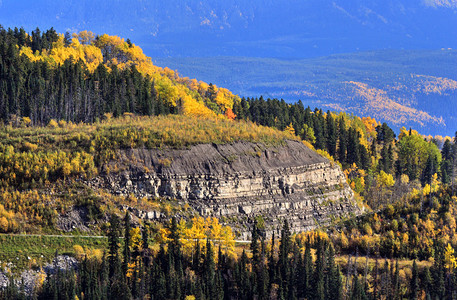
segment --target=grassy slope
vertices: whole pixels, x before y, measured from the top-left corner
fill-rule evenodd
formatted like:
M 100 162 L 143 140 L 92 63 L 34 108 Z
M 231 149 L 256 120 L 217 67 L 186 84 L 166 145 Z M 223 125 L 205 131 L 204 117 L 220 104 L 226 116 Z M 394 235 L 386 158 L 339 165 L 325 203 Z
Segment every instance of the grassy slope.
M 257 125 L 251 122 L 239 121 L 232 121 L 222 117 L 206 118 L 199 118 L 180 115 L 173 115 L 153 117 L 140 117 L 125 115 L 124 117 L 93 124 L 64 124 L 57 126 L 21 128 L 4 127 L 0 133 L 1 145 L 11 145 L 16 149 L 24 149 L 25 143 L 31 143 L 37 145 L 36 151 L 55 150 L 73 151 L 79 149 L 91 151 L 90 146 L 96 146 L 100 140 L 109 138 L 110 145 L 114 148 L 127 148 L 146 147 L 151 148 L 167 146 L 174 148 L 180 148 L 202 143 L 228 143 L 238 141 L 260 142 L 267 144 L 281 143 L 285 139 L 297 139 L 294 135 L 271 128 Z
M 59 254 L 76 255 L 74 245 L 80 245 L 84 250 L 91 249 L 92 251 L 95 249 L 106 250 L 108 245 L 107 238 L 83 237 L 69 237 L 47 236 L 32 236 L 10 235 L 0 235 L 0 262 L 6 265 L 5 262 L 13 262 L 14 266 L 9 268 L 13 272 L 21 271 L 26 268 L 34 267 L 38 267 L 50 262 L 55 255 L 57 250 Z

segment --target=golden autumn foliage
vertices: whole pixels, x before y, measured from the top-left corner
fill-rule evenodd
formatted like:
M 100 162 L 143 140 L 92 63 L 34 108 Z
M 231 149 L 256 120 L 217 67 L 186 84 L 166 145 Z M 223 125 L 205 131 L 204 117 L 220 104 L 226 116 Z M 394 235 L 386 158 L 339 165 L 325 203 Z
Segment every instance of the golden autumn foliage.
M 358 193 L 360 193 L 364 190 L 365 186 L 365 178 L 366 174 L 365 170 L 358 168 L 356 164 L 354 163 L 346 169 L 344 170 L 344 174 L 345 174 L 349 184 L 354 191 Z
M 349 115 L 344 112 L 337 113 L 331 112 L 332 117 L 336 120 L 342 119 L 346 129 L 352 128 L 355 129 L 358 134 L 360 134 L 359 141 L 361 144 L 368 148 L 373 141 L 377 136 L 376 127 L 382 124 L 372 117 L 365 117 L 361 118 L 357 116 Z
M 202 217 L 194 217 L 192 220 L 187 222 L 182 218 L 177 224 L 179 240 L 182 246 L 183 253 L 187 255 L 191 255 L 195 247 L 196 242 L 198 241 L 204 250 L 206 240 L 209 239 L 213 245 L 219 245 L 224 253 L 233 258 L 236 258 L 235 247 L 235 237 L 231 227 L 220 224 L 217 218 L 211 217 L 204 218 Z M 156 240 L 160 243 L 167 243 L 170 239 L 170 232 L 169 228 L 160 228 Z
M 393 177 L 392 174 L 389 174 L 381 170 L 378 176 L 377 177 L 377 181 L 384 187 L 389 187 L 393 186 L 395 182 Z
M 445 249 L 445 254 L 444 252 L 445 260 L 445 266 L 452 272 L 457 265 L 457 261 L 455 256 L 454 255 L 454 250 L 452 246 L 448 243 Z
M 49 205 L 52 201 L 51 196 L 39 194 L 36 190 L 20 192 L 21 191 L 9 191 L 4 189 L 0 191 L 0 232 L 17 232 L 28 229 L 28 226 L 36 227 L 52 225 L 51 221 L 57 217 L 57 212 Z
M 295 135 L 295 130 L 291 122 L 285 129 L 285 131 L 289 132 L 293 135 Z
M 301 245 L 305 246 L 308 241 L 311 245 L 315 245 L 319 239 L 325 241 L 329 241 L 329 237 L 327 233 L 323 231 L 318 230 L 314 230 L 312 231 L 302 232 L 298 233 L 295 237 L 295 241 L 296 241 Z
M 455 268 L 455 257 L 454 250 L 457 246 L 457 238 L 455 213 L 457 213 L 457 198 L 451 196 L 451 190 L 446 187 L 440 187 L 434 190 L 432 199 L 429 194 L 425 196 L 418 193 L 405 197 L 400 201 L 382 207 L 375 213 L 369 213 L 360 218 L 357 223 L 343 222 L 335 229 L 331 231 L 330 238 L 337 249 L 343 253 L 350 253 L 357 250 L 364 254 L 377 255 L 393 258 L 407 257 L 422 260 L 434 259 L 436 242 L 442 245 L 445 254 L 446 268 L 451 269 Z
M 7 218 L 3 216 L 0 219 L 0 231 L 4 233 L 7 232 L 8 232 L 9 227 L 9 223 Z
M 79 245 L 74 245 L 73 248 L 74 254 L 75 252 L 75 258 L 79 260 L 80 260 L 84 259 L 85 253 L 83 247 Z
M 40 267 L 40 271 L 39 271 L 35 281 L 35 286 L 34 284 L 33 288 L 35 291 L 40 291 L 42 288 L 44 283 L 45 283 L 47 275 L 45 271 L 41 268 Z
M 380 125 L 382 125 L 373 118 L 369 117 L 362 117 L 362 121 L 365 126 L 367 132 L 367 136 L 372 138 L 376 138 L 376 127 Z
M 369 85 L 365 83 L 353 81 L 348 81 L 344 83 L 353 91 L 354 95 L 368 105 L 369 105 L 374 117 L 387 120 L 394 124 L 398 125 L 403 124 L 412 119 L 424 126 L 425 123 L 443 124 L 444 123 L 443 119 L 433 116 L 428 113 L 402 104 L 390 96 L 387 91 Z M 445 85 L 449 87 L 453 85 Z M 425 90 L 428 92 L 429 88 Z
M 131 241 L 130 239 L 130 242 L 129 247 L 132 252 L 141 248 L 142 247 L 141 232 L 140 228 L 139 227 L 135 227 L 130 230 Z
M 403 126 L 400 130 L 400 132 L 398 138 L 400 140 L 405 136 L 419 136 L 419 133 L 415 130 L 408 130 L 404 127 Z
M 177 107 L 182 114 L 201 117 L 209 117 L 226 113 L 228 118 L 234 119 L 234 114 L 227 114 L 233 106 L 234 101 L 240 101 L 239 97 L 233 94 L 229 90 L 192 79 L 180 77 L 176 72 L 166 68 L 162 68 L 154 65 L 150 57 L 147 57 L 139 46 L 127 42 L 122 38 L 105 34 L 97 36 L 89 30 L 74 34 L 70 44 L 65 44 L 64 36 L 60 34 L 57 42 L 53 43 L 51 50 L 45 50 L 33 52 L 30 47 L 23 46 L 20 50 L 20 54 L 26 56 L 31 62 L 46 61 L 52 68 L 63 64 L 68 60 L 75 62 L 81 61 L 89 72 L 93 73 L 102 64 L 110 71 L 114 68 L 121 70 L 134 68 L 144 76 L 154 82 L 160 98 L 173 106 Z
M 33 183 L 44 182 L 61 177 L 66 177 L 70 175 L 84 175 L 90 176 L 97 173 L 95 166 L 93 157 L 89 154 L 84 152 L 66 152 L 59 150 L 54 151 L 36 150 L 39 148 L 36 144 L 26 143 L 25 145 L 28 151 L 24 152 L 17 150 L 12 146 L 4 146 L 0 144 L 0 186 L 4 187 L 26 185 L 28 186 Z

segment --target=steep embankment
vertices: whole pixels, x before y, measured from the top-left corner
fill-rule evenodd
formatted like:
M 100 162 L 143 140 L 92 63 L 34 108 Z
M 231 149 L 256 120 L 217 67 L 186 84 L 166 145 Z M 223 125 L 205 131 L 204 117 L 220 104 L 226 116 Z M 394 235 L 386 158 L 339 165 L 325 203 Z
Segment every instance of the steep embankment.
M 89 182 L 92 187 L 109 189 L 113 193 L 128 194 L 132 193 L 140 196 L 176 198 L 188 204 L 203 216 L 217 216 L 235 228 L 244 237 L 248 237 L 249 225 L 255 216 L 262 216 L 268 234 L 278 227 L 283 219 L 289 220 L 293 231 L 309 230 L 328 223 L 334 218 L 360 213 L 354 202 L 353 195 L 340 168 L 298 141 L 286 140 L 282 145 L 266 146 L 262 143 L 238 142 L 227 144 L 205 144 L 195 145 L 187 149 L 140 149 L 120 150 L 116 160 L 110 161 L 111 169 L 117 168 L 118 172 L 98 176 Z

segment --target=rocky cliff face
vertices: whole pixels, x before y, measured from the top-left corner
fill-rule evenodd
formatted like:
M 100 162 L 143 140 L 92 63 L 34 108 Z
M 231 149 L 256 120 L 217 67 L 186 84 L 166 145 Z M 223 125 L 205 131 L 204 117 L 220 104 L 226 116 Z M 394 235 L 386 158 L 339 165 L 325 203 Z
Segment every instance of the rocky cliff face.
M 197 145 L 185 150 L 167 149 L 136 149 L 119 151 L 118 159 L 110 164 L 110 169 L 120 170 L 97 178 L 90 184 L 106 187 L 115 193 L 126 194 L 133 193 L 139 196 L 164 196 L 178 199 L 186 202 L 203 216 L 214 216 L 231 225 L 245 239 L 249 234 L 249 225 L 255 216 L 262 216 L 265 222 L 267 235 L 279 228 L 283 219 L 288 219 L 292 231 L 309 230 L 328 223 L 334 218 L 351 214 L 358 214 L 359 210 L 354 203 L 352 191 L 347 184 L 340 168 L 325 158 L 319 155 L 298 141 L 287 141 L 284 145 L 271 147 L 260 144 L 241 142 L 223 145 L 209 144 Z

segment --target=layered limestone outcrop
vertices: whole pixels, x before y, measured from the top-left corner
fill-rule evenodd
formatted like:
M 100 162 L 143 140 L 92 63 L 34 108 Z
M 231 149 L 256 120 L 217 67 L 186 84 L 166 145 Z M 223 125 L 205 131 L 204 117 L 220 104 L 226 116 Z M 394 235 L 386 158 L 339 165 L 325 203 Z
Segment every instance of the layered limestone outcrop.
M 292 230 L 297 232 L 311 229 L 327 224 L 334 218 L 360 213 L 359 208 L 355 205 L 352 191 L 345 181 L 345 177 L 338 165 L 321 156 L 299 141 L 286 141 L 283 145 L 273 146 L 244 142 L 220 145 L 216 144 L 205 144 L 193 146 L 188 149 L 133 149 L 120 151 L 116 160 L 110 163 L 110 170 L 118 170 L 97 178 L 90 184 L 106 187 L 114 193 L 154 197 L 170 197 L 186 202 L 203 216 L 214 216 L 234 227 L 243 239 L 249 235 L 249 227 L 254 217 L 262 215 L 266 228 L 266 236 L 279 228 L 284 219 L 288 220 Z

